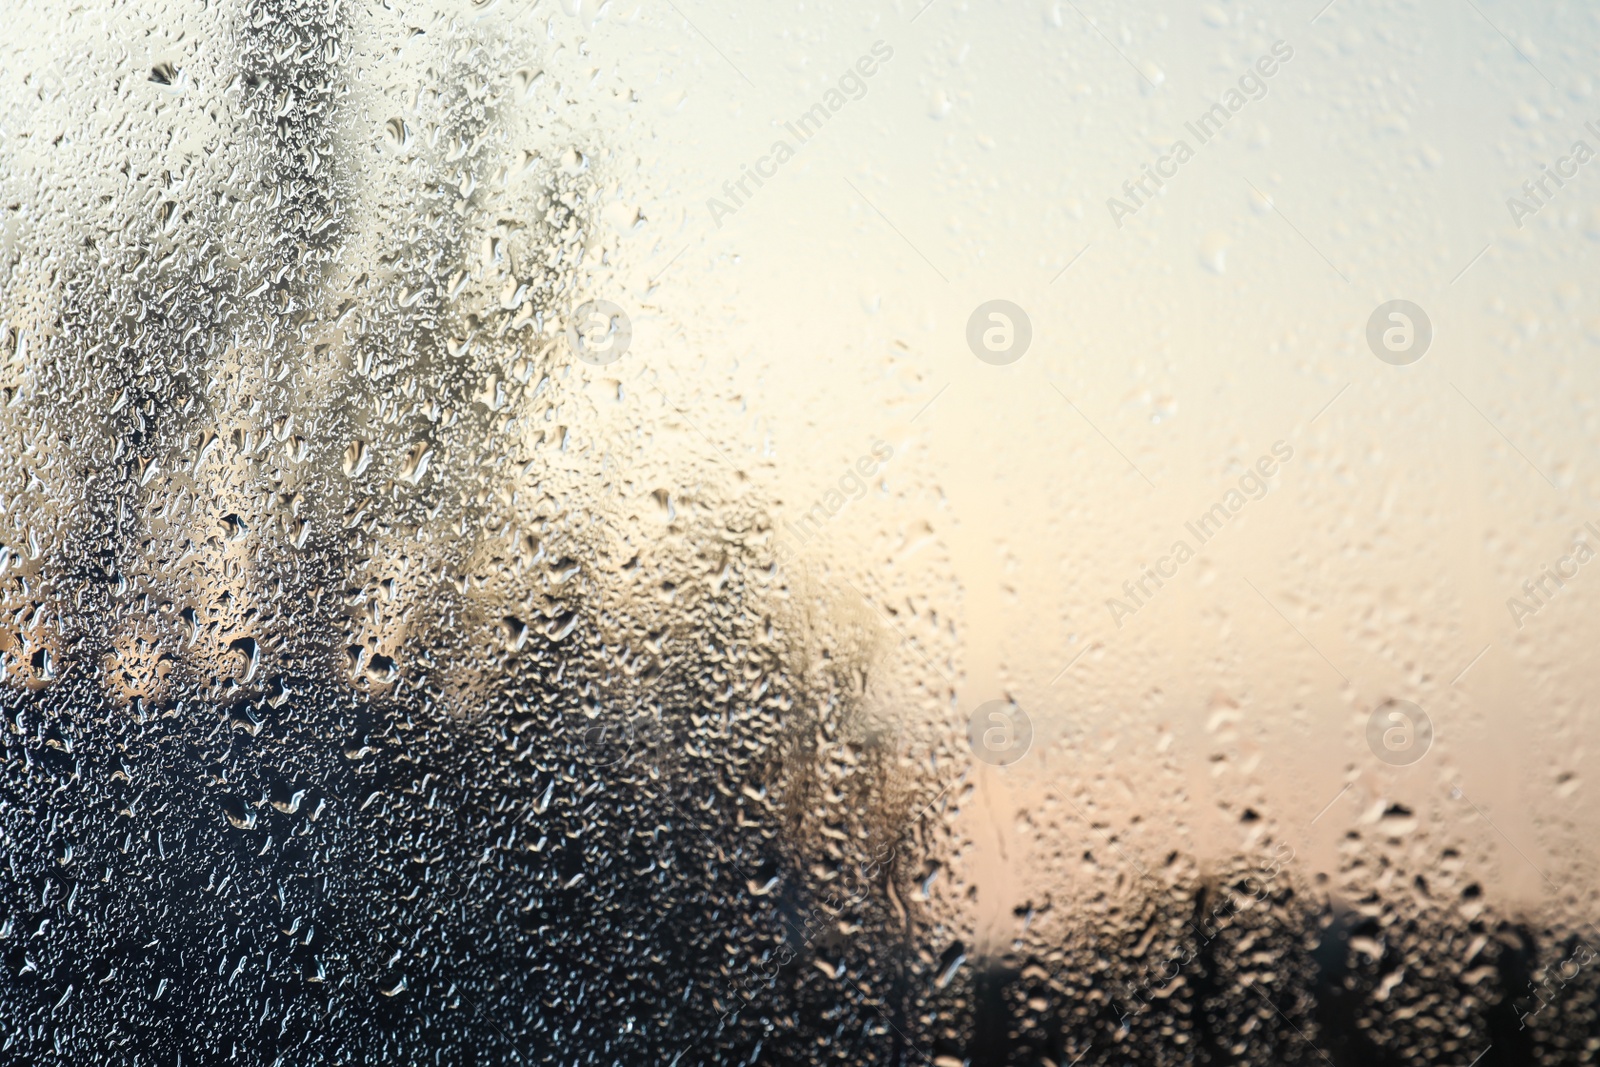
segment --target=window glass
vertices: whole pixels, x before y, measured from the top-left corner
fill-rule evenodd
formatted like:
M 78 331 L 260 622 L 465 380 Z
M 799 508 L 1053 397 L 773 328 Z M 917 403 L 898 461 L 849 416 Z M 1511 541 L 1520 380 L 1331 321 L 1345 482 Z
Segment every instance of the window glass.
M 723 0 L 231 0 L 13 5 L 0 66 L 0 1062 L 32 1063 L 1290 1064 L 1574 1064 L 1597 1056 L 1594 614 L 1599 603 L 1596 10 L 1582 5 L 917 0 L 744 6 Z

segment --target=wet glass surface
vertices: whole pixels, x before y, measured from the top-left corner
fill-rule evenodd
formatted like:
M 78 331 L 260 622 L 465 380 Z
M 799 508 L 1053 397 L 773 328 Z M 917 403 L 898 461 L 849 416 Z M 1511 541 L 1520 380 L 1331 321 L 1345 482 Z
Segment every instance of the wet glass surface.
M 0 70 L 0 1063 L 330 1064 L 1580 1064 L 1600 1058 L 1597 976 L 1593 545 L 1600 544 L 1597 9 L 1486 4 L 885 4 L 106 2 L 14 5 Z

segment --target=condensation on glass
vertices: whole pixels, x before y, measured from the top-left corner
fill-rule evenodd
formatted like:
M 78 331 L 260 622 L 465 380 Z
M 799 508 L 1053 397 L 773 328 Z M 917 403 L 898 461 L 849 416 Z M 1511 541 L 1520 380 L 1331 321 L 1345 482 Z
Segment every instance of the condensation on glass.
M 1365 6 L 888 4 L 240 2 L 157 3 L 18 4 L 0 58 L 0 1053 L 4 1063 L 1439 1064 L 1592 1063 L 1600 1053 L 1592 784 L 1596 367 L 1594 11 Z

